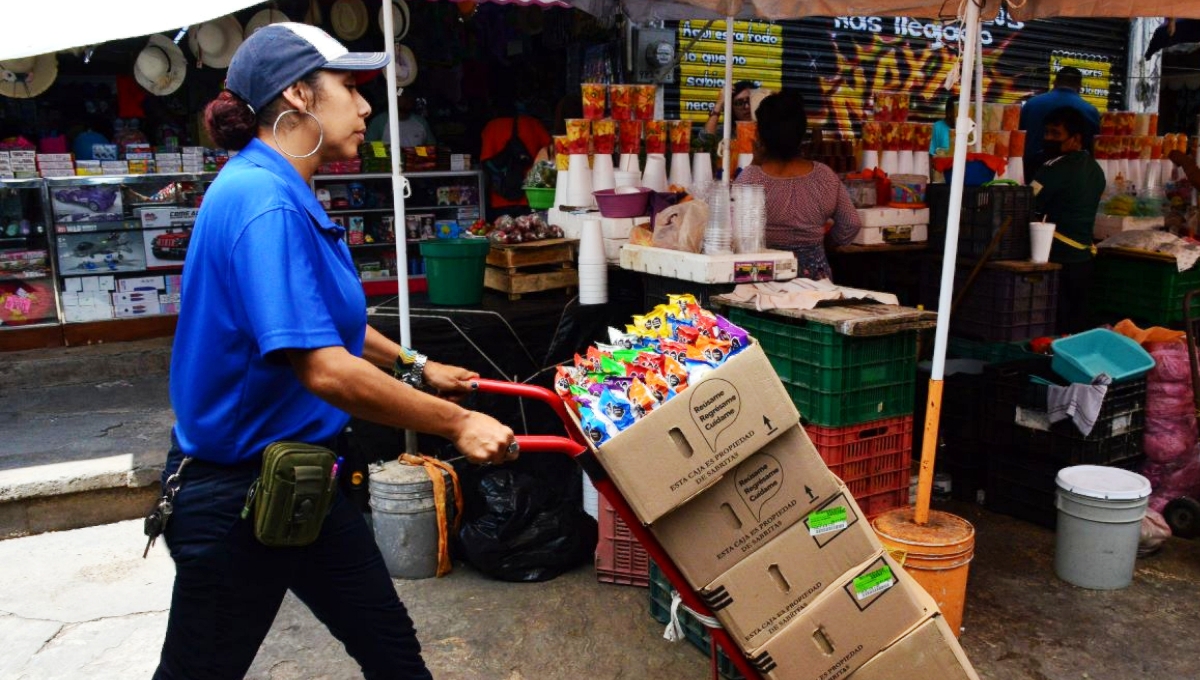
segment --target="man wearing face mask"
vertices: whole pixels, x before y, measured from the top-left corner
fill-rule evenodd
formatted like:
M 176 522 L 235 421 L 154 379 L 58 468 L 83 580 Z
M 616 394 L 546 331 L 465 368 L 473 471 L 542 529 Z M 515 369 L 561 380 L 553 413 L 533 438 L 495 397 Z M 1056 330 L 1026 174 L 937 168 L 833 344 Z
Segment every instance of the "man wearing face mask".
M 1035 218 L 1055 223 L 1056 229 L 1050 260 L 1062 265 L 1059 282 L 1058 333 L 1075 333 L 1087 329 L 1087 304 L 1094 263 L 1093 237 L 1095 217 L 1106 183 L 1103 171 L 1083 146 L 1089 125 L 1084 115 L 1072 107 L 1062 107 L 1051 112 L 1045 119 L 1042 144 L 1047 160 L 1037 172 L 1031 184 L 1035 198 Z

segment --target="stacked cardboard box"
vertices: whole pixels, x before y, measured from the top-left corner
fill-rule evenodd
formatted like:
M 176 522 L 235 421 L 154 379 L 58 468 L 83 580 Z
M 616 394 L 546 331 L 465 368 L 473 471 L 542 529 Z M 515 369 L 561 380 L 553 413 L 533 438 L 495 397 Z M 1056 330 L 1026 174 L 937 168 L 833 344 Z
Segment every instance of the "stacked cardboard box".
M 35 158 L 38 170 L 38 174 L 42 177 L 63 177 L 75 175 L 75 167 L 72 154 L 68 153 L 56 153 L 54 154 L 37 154 Z
M 959 667 L 957 678 L 975 678 L 953 637 L 931 622 L 938 613 L 937 605 L 884 550 L 852 495 L 827 466 L 799 423 L 799 415 L 761 347 L 755 343 L 597 449 L 596 456 L 637 517 L 653 533 L 691 588 L 703 599 L 748 659 L 766 678 L 820 680 L 849 676 L 881 653 L 942 662 L 951 658 Z M 910 633 L 939 646 L 909 657 Z

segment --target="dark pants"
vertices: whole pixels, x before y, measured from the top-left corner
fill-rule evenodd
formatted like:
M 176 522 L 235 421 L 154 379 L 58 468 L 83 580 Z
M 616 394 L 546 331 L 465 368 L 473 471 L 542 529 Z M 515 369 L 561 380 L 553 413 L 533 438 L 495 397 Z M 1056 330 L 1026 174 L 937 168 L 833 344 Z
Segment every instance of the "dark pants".
M 1058 334 L 1073 334 L 1090 329 L 1089 316 L 1090 293 L 1095 264 L 1094 257 L 1084 262 L 1062 263 L 1059 282 L 1057 317 Z
M 252 517 L 240 519 L 248 488 L 258 472 L 257 465 L 221 466 L 192 460 L 181 474 L 181 487 L 164 537 L 177 567 L 167 631 L 155 679 L 198 678 L 209 679 L 242 678 L 249 668 L 289 589 L 301 599 L 362 667 L 365 679 L 430 679 L 412 623 L 396 592 L 372 534 L 362 516 L 340 493 L 324 522 L 320 536 L 312 545 L 298 548 L 267 548 L 253 536 Z M 168 455 L 166 474 L 175 472 L 183 455 L 174 447 Z

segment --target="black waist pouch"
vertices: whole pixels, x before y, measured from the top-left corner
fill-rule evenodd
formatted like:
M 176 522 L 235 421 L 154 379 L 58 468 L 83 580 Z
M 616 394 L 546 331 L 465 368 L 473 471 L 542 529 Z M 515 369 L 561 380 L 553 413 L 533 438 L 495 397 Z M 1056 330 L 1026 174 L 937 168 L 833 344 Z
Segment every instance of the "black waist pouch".
M 265 545 L 275 547 L 295 547 L 309 545 L 317 538 L 336 492 L 335 466 L 336 454 L 328 448 L 308 443 L 282 441 L 269 444 L 264 451 L 261 475 L 251 488 L 246 508 L 247 513 L 253 501 L 255 537 Z

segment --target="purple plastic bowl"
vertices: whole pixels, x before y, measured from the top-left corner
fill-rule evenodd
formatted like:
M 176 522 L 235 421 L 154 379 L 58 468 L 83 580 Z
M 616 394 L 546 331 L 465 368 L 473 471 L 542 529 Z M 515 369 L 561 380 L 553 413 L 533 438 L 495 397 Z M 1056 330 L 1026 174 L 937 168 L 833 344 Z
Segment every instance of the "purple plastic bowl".
M 610 218 L 630 218 L 648 215 L 649 201 L 653 192 L 650 188 L 640 187 L 637 193 L 627 193 L 617 194 L 614 189 L 600 190 L 593 192 L 602 216 Z

